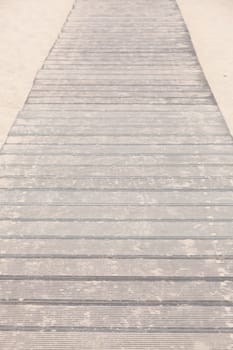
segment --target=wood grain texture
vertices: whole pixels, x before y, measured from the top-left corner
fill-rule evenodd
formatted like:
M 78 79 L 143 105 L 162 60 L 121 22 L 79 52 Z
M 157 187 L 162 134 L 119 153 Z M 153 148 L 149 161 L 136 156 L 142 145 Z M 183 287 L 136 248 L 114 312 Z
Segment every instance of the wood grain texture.
M 232 294 L 233 272 L 233 142 L 200 67 L 184 22 L 174 0 L 77 0 L 57 40 L 36 77 L 30 94 L 23 109 L 18 116 L 1 151 L 0 160 L 0 348 L 6 350 L 77 350 L 134 350 L 138 349 L 177 350 L 233 350 L 233 299 Z

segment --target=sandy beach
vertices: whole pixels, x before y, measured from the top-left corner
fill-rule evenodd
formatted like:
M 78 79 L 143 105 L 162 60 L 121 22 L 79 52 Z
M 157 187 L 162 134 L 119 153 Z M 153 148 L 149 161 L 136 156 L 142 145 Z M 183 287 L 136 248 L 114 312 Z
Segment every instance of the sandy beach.
M 233 133 L 233 47 L 233 2 L 230 0 L 176 0 L 179 6 L 183 15 L 191 36 L 197 55 L 213 93 L 229 127 L 232 135 Z
M 0 92 L 0 144 L 3 142 L 16 116 L 17 112 L 21 109 L 30 90 L 36 73 L 41 66 L 56 38 L 68 14 L 72 7 L 74 0 L 2 0 L 0 3 L 0 75 L 1 79 Z

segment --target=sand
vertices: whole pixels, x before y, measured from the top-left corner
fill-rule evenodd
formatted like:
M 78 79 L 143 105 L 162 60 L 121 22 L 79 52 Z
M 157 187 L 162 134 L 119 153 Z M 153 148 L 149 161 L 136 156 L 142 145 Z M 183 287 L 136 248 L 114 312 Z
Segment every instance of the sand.
M 0 0 L 0 75 L 1 79 L 0 90 L 0 144 L 3 142 L 13 122 L 18 111 L 21 109 L 30 90 L 37 71 L 41 66 L 56 38 L 75 0 Z
M 192 40 L 200 62 L 213 93 L 229 127 L 233 136 L 233 0 L 177 0 L 191 35 Z

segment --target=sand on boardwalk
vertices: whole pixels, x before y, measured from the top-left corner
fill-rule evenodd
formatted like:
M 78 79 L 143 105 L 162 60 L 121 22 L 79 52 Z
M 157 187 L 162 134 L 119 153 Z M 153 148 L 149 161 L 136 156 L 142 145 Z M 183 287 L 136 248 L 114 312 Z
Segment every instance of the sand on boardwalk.
M 0 104 L 0 145 L 4 140 L 14 120 L 17 113 L 22 107 L 27 96 L 31 88 L 36 73 L 41 66 L 56 38 L 68 14 L 75 0 L 2 0 L 0 2 Z
M 191 35 L 192 40 L 200 62 L 213 93 L 223 114 L 233 136 L 233 0 L 176 0 L 180 8 Z

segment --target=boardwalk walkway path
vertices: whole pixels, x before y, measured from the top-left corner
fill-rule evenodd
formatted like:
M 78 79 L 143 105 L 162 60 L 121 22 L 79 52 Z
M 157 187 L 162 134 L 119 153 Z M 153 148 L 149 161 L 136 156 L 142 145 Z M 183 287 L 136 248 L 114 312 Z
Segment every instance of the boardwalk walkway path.
M 170 350 L 233 350 L 233 259 L 232 243 L 233 223 L 233 145 L 232 140 L 199 65 L 183 20 L 174 0 L 78 0 L 36 79 L 25 105 L 10 132 L 0 156 L 0 349 L 5 350 L 133 350 L 137 349 Z

